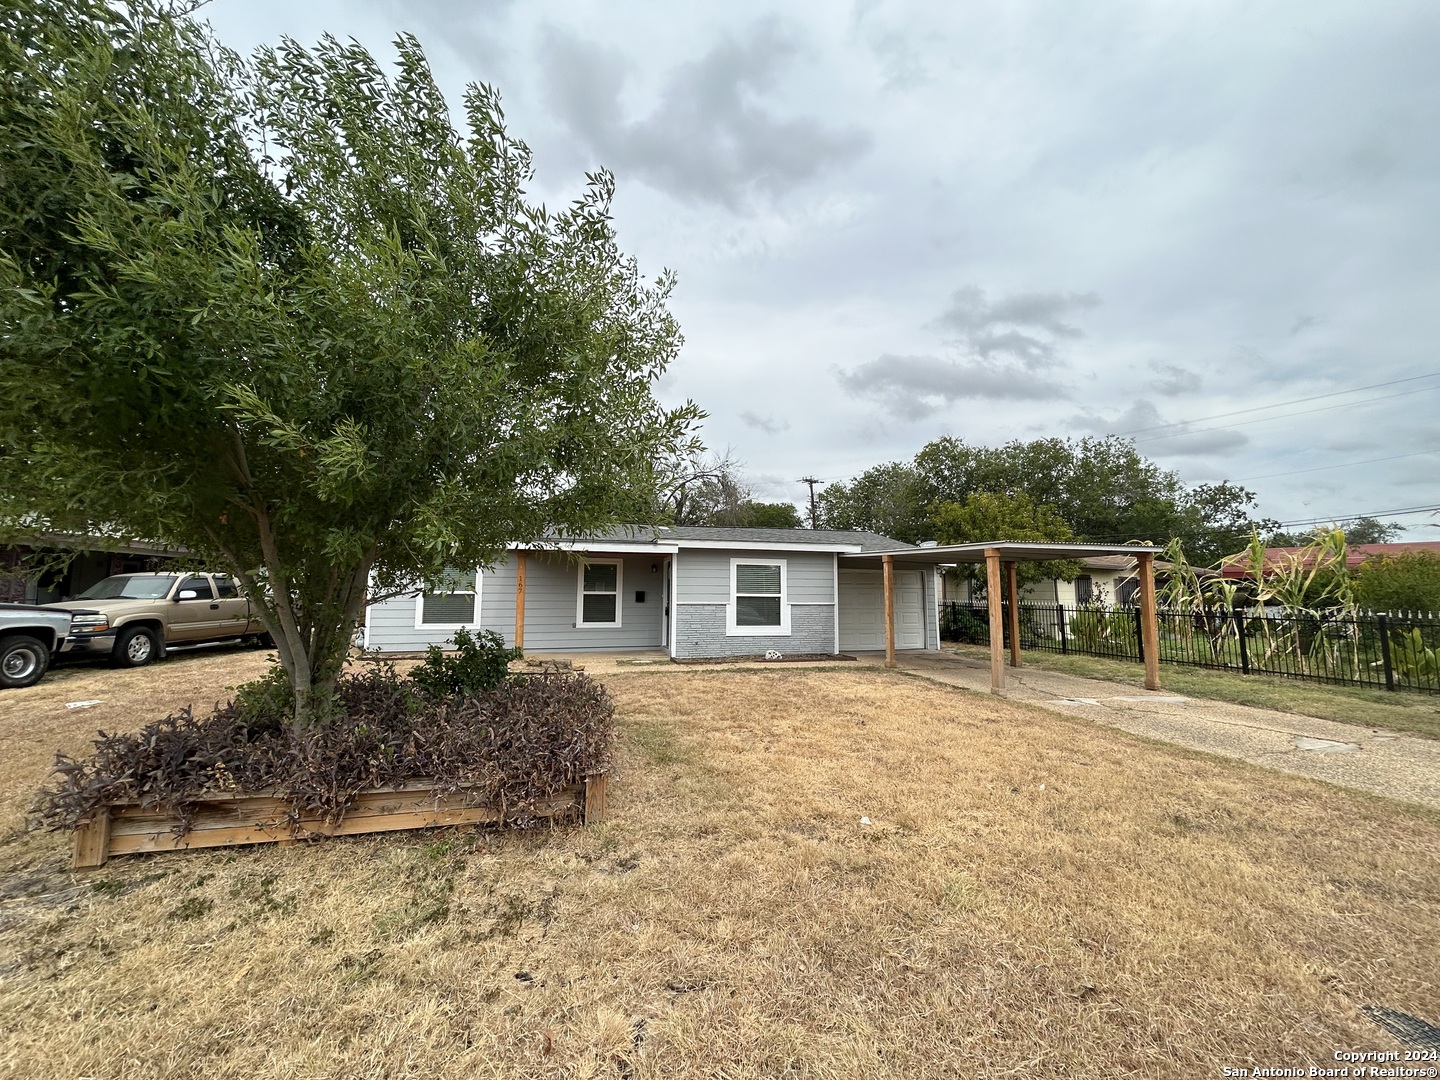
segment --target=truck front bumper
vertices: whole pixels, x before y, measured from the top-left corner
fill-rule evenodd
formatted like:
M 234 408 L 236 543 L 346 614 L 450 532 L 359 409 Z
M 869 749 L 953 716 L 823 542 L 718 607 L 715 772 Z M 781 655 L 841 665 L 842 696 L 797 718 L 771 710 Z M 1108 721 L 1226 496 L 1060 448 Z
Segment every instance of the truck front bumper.
M 68 648 L 62 650 L 68 658 L 109 655 L 113 649 L 118 631 L 110 630 L 96 634 L 71 634 L 68 640 Z

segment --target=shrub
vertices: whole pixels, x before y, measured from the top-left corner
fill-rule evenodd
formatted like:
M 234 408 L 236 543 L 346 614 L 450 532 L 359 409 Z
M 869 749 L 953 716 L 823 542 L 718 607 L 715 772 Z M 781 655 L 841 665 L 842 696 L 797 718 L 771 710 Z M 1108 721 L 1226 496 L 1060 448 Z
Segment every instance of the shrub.
M 1440 649 L 1427 648 L 1421 631 L 1417 626 L 1406 633 L 1393 634 L 1390 642 L 1393 663 L 1396 671 L 1403 681 L 1418 686 L 1430 686 L 1440 682 Z
M 957 605 L 951 606 L 947 605 L 944 610 L 944 624 L 942 628 L 942 638 L 966 644 L 988 644 L 988 623 L 967 607 Z
M 1356 595 L 1361 606 L 1378 611 L 1440 611 L 1440 555 L 1427 551 L 1408 551 L 1395 556 L 1383 555 L 1369 559 L 1359 566 Z
M 506 679 L 509 662 L 524 655 L 521 650 L 506 648 L 502 635 L 490 630 L 482 631 L 477 637 L 462 629 L 453 636 L 454 653 L 447 656 L 439 646 L 430 646 L 424 661 L 410 672 L 410 680 L 429 698 L 440 698 L 472 695 L 493 689 Z
M 1124 608 L 1111 611 L 1097 607 L 1081 607 L 1070 620 L 1070 632 L 1081 650 L 1111 652 L 1119 650 L 1127 654 L 1135 649 L 1135 621 L 1132 613 Z
M 343 713 L 324 728 L 298 732 L 271 719 L 269 679 L 240 689 L 235 699 L 199 719 L 188 709 L 153 723 L 132 734 L 101 734 L 86 759 L 58 755 L 50 788 L 41 792 L 33 812 L 38 824 L 54 829 L 72 828 L 101 806 L 129 800 L 179 814 L 183 830 L 188 830 L 187 809 L 217 791 L 267 791 L 290 803 L 294 817 L 316 813 L 337 822 L 359 792 L 424 780 L 443 793 L 467 789 L 478 803 L 497 807 L 505 823 L 527 824 L 537 803 L 607 765 L 610 754 L 614 707 L 604 687 L 582 674 L 509 679 L 487 691 L 461 697 L 437 698 L 424 693 L 386 664 L 342 678 L 336 686 Z

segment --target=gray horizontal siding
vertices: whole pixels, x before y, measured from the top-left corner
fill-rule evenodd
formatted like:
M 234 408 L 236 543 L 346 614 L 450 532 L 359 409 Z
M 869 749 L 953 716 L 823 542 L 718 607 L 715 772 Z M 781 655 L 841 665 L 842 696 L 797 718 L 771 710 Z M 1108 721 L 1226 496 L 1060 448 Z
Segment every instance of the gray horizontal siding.
M 594 649 L 651 649 L 660 647 L 663 615 L 662 597 L 663 556 L 616 556 L 622 564 L 620 587 L 620 627 L 576 627 L 580 563 L 557 556 L 531 554 L 527 559 L 525 631 L 526 652 L 574 651 Z M 645 602 L 636 603 L 636 591 L 645 592 Z M 510 602 L 513 610 L 513 574 Z M 651 572 L 652 564 L 660 569 Z
M 787 654 L 830 654 L 836 651 L 834 633 L 834 610 L 832 605 L 791 605 L 791 635 L 741 636 L 726 636 L 726 604 L 692 604 L 680 604 L 676 609 L 676 656 L 683 659 L 713 657 L 760 655 L 772 650 Z
M 831 553 L 785 552 L 759 552 L 728 550 L 682 550 L 677 557 L 677 601 L 682 604 L 713 604 L 728 605 L 730 601 L 731 559 L 752 558 L 758 561 L 785 560 L 789 604 L 828 604 L 834 601 L 835 556 Z
M 530 553 L 526 565 L 525 647 L 527 652 L 646 649 L 660 646 L 663 611 L 661 595 L 662 572 L 651 572 L 651 565 L 664 567 L 660 557 L 638 556 L 621 558 L 620 627 L 576 627 L 579 563 L 560 556 Z M 417 597 L 413 594 L 370 606 L 367 648 L 377 652 L 418 652 L 433 644 L 444 644 L 453 637 L 453 630 L 414 628 Z M 512 645 L 515 634 L 516 559 L 512 552 L 503 563 L 481 575 L 481 628 L 497 631 Z M 636 591 L 645 592 L 645 602 L 636 603 Z
M 418 593 L 392 598 L 370 606 L 368 613 L 369 626 L 366 648 L 376 652 L 421 652 L 432 644 L 446 645 L 453 636 L 454 630 L 415 627 Z M 508 644 L 514 641 L 514 596 L 516 572 L 513 560 L 508 560 L 480 574 L 480 629 L 494 631 L 502 635 Z

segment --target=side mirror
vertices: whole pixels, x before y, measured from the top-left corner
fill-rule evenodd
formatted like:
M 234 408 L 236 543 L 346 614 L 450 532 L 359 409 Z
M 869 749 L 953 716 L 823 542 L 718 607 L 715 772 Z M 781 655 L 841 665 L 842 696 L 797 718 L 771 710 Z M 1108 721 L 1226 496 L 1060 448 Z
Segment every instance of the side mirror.
M 179 601 L 196 599 L 198 595 L 197 591 L 192 589 L 182 589 L 177 595 L 176 600 Z

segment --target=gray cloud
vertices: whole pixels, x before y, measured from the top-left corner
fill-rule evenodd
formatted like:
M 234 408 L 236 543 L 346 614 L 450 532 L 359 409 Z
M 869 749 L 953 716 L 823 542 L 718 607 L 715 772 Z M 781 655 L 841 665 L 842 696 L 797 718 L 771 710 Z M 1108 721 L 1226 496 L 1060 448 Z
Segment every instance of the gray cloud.
M 870 147 L 870 136 L 858 128 L 830 129 L 814 118 L 778 118 L 762 103 L 797 50 L 773 21 L 764 21 L 737 36 L 725 36 L 698 60 L 673 68 L 665 79 L 659 102 L 648 117 L 631 121 L 624 116 L 620 99 L 631 67 L 622 54 L 596 47 L 555 27 L 547 28 L 541 48 L 548 102 L 568 131 L 617 174 L 630 173 L 680 198 L 738 209 L 757 194 L 777 196 L 861 155 Z
M 1233 454 L 1249 444 L 1250 440 L 1246 434 L 1232 429 L 1191 429 L 1189 425 L 1165 426 L 1176 424 L 1164 418 L 1153 403 L 1145 399 L 1137 399 L 1130 407 L 1111 420 L 1094 413 L 1084 413 L 1070 418 L 1067 425 L 1073 429 L 1096 435 L 1114 434 L 1133 438 L 1141 452 L 1150 457 L 1180 457 Z
M 999 364 L 984 360 L 952 361 L 929 355 L 905 356 L 886 354 L 849 372 L 836 372 L 842 387 L 854 395 L 875 399 L 889 412 L 902 420 L 924 419 L 961 400 L 978 398 L 995 400 L 1032 401 L 1056 400 L 1069 396 L 1066 387 L 1038 377 L 1017 365 Z
M 752 411 L 744 411 L 739 414 L 739 418 L 747 427 L 764 432 L 769 435 L 776 435 L 788 430 L 790 426 L 789 421 L 779 420 L 772 417 L 760 415 Z
M 1149 366 L 1159 377 L 1151 380 L 1148 385 L 1151 390 L 1164 396 L 1176 396 L 1197 391 L 1201 388 L 1202 380 L 1198 374 L 1178 365 L 1151 361 Z
M 884 355 L 849 372 L 836 373 L 842 387 L 854 395 L 876 399 L 888 413 L 907 420 L 923 419 L 962 399 L 1050 401 L 1072 397 L 1071 389 L 1045 372 L 1064 366 L 1058 354 L 1059 340 L 1083 337 L 1079 328 L 1062 321 L 1062 314 L 1096 306 L 1100 301 L 1094 294 L 1032 293 L 1015 294 L 990 303 L 983 290 L 970 284 L 955 291 L 946 310 L 930 325 L 955 335 L 948 343 L 958 350 L 961 357 L 951 360 L 929 355 Z
M 414 31 L 428 50 L 442 44 L 467 65 L 477 69 L 476 76 L 487 81 L 495 81 L 497 74 L 509 74 L 505 64 L 509 56 L 509 22 L 516 0 L 467 0 L 463 6 L 450 0 L 367 0 L 366 5 L 382 13 L 396 29 L 405 29 Z
M 956 343 L 972 355 L 985 358 L 1007 355 L 1028 368 L 1038 369 L 1055 363 L 1058 339 L 1074 339 L 1084 336 L 1079 328 L 1061 320 L 1067 313 L 1096 307 L 1100 301 L 1094 293 L 1024 293 L 1011 295 L 990 303 L 982 289 L 972 284 L 956 290 L 947 309 L 936 319 L 936 325 L 958 335 Z

